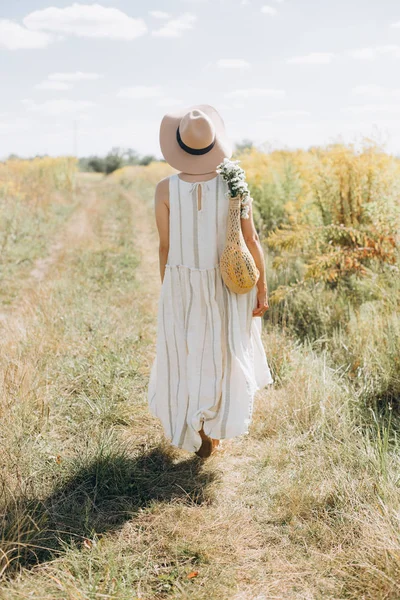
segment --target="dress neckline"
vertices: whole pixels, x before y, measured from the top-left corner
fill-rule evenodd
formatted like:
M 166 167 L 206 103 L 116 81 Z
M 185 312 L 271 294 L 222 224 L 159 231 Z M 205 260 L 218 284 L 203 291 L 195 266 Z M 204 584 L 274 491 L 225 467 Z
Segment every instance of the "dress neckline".
M 179 176 L 179 174 L 177 174 L 177 177 L 180 182 L 183 183 L 191 185 L 196 184 L 210 183 L 216 180 L 219 176 L 219 174 L 218 174 L 214 177 L 208 180 L 198 181 L 188 181 L 182 180 Z

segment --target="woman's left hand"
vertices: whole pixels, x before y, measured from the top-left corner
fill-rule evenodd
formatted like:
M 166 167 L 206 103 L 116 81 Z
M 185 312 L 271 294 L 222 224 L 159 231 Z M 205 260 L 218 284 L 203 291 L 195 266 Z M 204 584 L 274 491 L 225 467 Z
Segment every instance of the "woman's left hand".
M 257 294 L 257 304 L 256 308 L 253 309 L 253 316 L 258 316 L 262 317 L 269 307 L 268 300 L 268 294 L 266 288 L 261 288 L 263 289 L 258 289 Z

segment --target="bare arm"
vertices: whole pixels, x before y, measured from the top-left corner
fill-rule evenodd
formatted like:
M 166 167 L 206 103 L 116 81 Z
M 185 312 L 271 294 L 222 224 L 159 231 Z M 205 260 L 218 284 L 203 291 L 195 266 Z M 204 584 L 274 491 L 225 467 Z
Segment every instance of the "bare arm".
M 253 311 L 253 316 L 262 316 L 269 307 L 268 304 L 268 291 L 265 272 L 265 265 L 263 249 L 261 245 L 259 237 L 254 224 L 252 209 L 252 202 L 250 202 L 249 219 L 241 219 L 241 226 L 244 239 L 249 250 L 253 257 L 260 274 L 257 284 L 257 306 Z
M 167 178 L 160 181 L 157 185 L 155 192 L 155 196 L 154 203 L 156 223 L 159 235 L 159 265 L 161 280 L 163 283 L 165 272 L 165 266 L 167 262 L 169 250 L 169 179 Z

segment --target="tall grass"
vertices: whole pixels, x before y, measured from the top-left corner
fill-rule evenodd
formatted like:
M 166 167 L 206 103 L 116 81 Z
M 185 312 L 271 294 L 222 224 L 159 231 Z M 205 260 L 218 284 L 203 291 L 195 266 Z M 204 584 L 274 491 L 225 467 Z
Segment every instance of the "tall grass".
M 287 328 L 303 341 L 311 341 L 316 348 L 329 350 L 329 360 L 346 374 L 363 408 L 393 407 L 400 413 L 399 358 L 400 354 L 399 235 L 400 213 L 400 160 L 385 153 L 379 148 L 367 142 L 362 149 L 336 145 L 304 151 L 263 154 L 253 150 L 244 154 L 241 159 L 250 181 L 259 228 L 263 234 L 268 256 L 269 283 L 272 307 L 268 319 Z
M 146 166 L 134 166 L 124 167 L 115 171 L 111 176 L 112 181 L 117 181 L 123 186 L 128 188 L 133 185 L 142 185 L 154 189 L 155 185 L 162 179 L 176 172 L 171 166 L 164 162 L 153 162 Z
M 77 163 L 76 158 L 38 158 L 31 160 L 9 160 L 0 164 L 0 198 L 13 198 L 17 201 L 32 205 L 43 205 L 53 201 L 55 192 L 65 192 L 72 193 L 74 186 L 74 179 Z

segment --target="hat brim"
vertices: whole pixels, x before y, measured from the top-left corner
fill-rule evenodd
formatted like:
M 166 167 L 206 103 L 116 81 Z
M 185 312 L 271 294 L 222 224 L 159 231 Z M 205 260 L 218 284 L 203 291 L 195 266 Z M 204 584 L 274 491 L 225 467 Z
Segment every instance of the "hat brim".
M 180 171 L 196 175 L 214 171 L 224 158 L 230 158 L 232 155 L 232 145 L 226 134 L 224 122 L 222 118 L 216 110 L 209 105 L 195 105 L 174 113 L 166 114 L 161 122 L 159 138 L 161 151 L 166 161 L 174 168 Z M 207 114 L 213 122 L 215 129 L 215 143 L 212 149 L 204 155 L 193 155 L 187 152 L 180 147 L 177 140 L 176 133 L 181 120 L 187 112 L 195 109 L 200 110 Z

